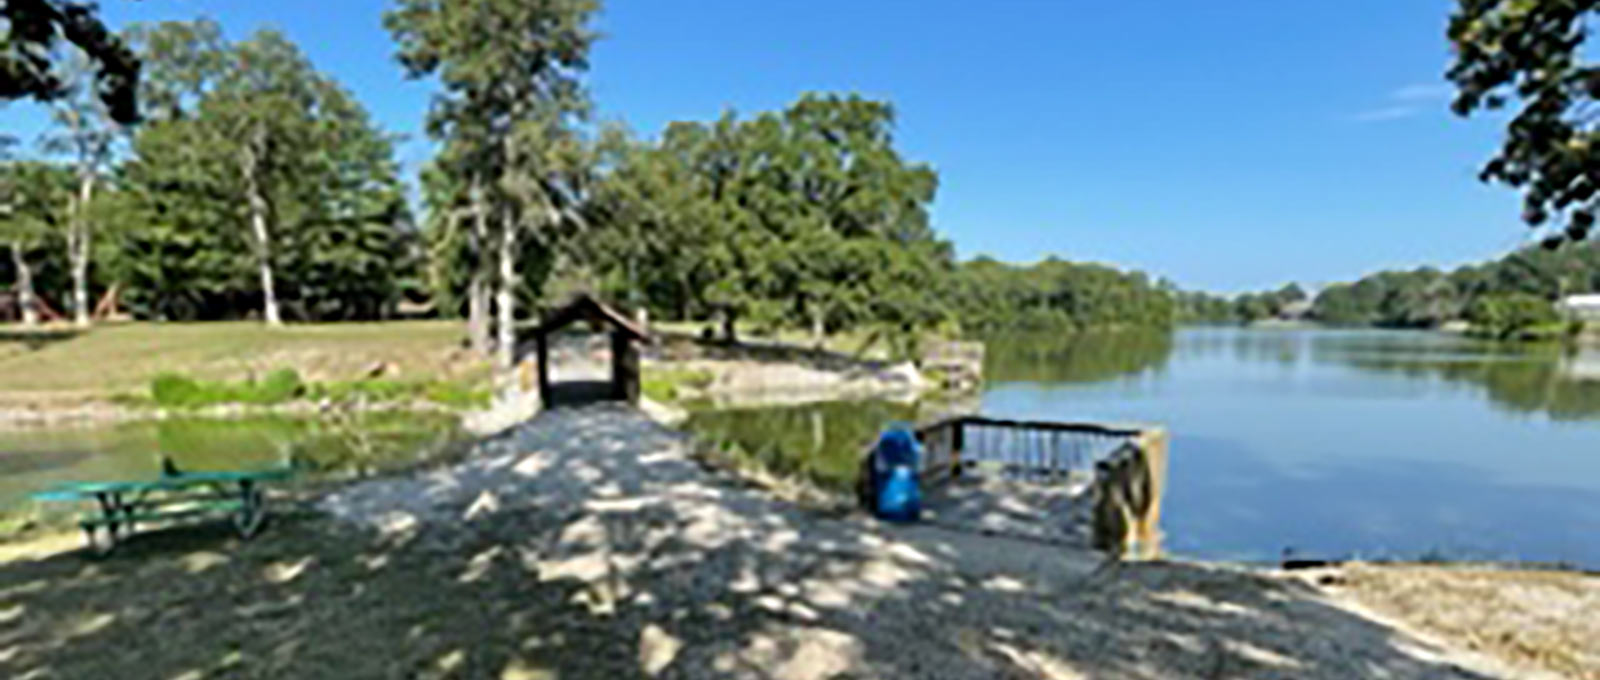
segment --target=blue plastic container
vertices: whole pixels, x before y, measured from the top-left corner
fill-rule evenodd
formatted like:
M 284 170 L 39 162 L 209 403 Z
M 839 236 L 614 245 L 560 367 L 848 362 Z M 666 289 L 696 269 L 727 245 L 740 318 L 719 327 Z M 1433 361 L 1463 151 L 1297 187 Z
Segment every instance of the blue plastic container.
M 875 515 L 881 519 L 900 522 L 911 522 L 920 519 L 921 502 L 920 483 L 918 475 L 918 465 L 922 448 L 909 427 L 897 425 L 883 432 L 873 450 L 871 472 Z

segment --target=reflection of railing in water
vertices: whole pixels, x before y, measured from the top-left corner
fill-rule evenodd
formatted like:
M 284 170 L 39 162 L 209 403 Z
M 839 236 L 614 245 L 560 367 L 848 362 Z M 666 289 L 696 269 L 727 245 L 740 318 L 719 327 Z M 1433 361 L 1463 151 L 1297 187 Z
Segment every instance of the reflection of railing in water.
M 1167 466 L 1168 434 L 1158 427 L 1008 420 L 976 416 L 957 416 L 918 427 L 916 432 L 923 445 L 920 476 L 925 486 L 934 487 L 957 477 L 998 472 L 1002 478 L 1033 483 L 1059 484 L 1091 479 L 1094 507 L 1092 528 L 1095 546 L 1119 556 L 1154 557 L 1159 553 L 1159 518 Z

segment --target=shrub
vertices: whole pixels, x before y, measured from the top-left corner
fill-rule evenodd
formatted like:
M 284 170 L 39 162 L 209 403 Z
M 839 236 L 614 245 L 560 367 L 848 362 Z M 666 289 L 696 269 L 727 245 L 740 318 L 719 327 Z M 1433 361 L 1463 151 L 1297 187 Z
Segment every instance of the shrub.
M 305 387 L 297 373 L 291 369 L 279 369 L 271 373 L 262 381 L 247 381 L 236 383 L 199 381 L 183 375 L 169 372 L 157 375 L 151 382 L 151 398 L 158 406 L 173 408 L 194 408 L 227 403 L 242 403 L 267 405 L 284 403 L 300 396 L 305 392 Z
M 156 404 L 166 407 L 193 407 L 203 405 L 205 389 L 196 381 L 180 374 L 167 372 L 156 375 L 151 384 L 151 394 Z
M 475 389 L 465 384 L 454 382 L 439 382 L 428 386 L 424 393 L 426 399 L 438 404 L 455 408 L 473 408 L 487 406 L 492 400 L 492 394 L 486 389 Z
M 647 372 L 641 379 L 641 392 L 653 401 L 664 402 L 675 401 L 680 398 L 685 387 L 697 389 L 703 389 L 709 386 L 714 379 L 714 375 L 708 371 L 692 370 L 667 370 Z
M 675 401 L 677 397 L 677 386 L 671 382 L 660 378 L 647 376 L 642 379 L 640 388 L 645 397 L 653 401 L 665 403 Z
M 304 394 L 304 385 L 298 373 L 292 369 L 284 368 L 270 372 L 263 381 L 250 386 L 243 400 L 260 404 L 281 404 Z
M 1507 295 L 1480 297 L 1468 309 L 1466 318 L 1482 333 L 1498 339 L 1511 339 L 1533 329 L 1558 323 L 1561 318 L 1550 301 L 1520 292 Z

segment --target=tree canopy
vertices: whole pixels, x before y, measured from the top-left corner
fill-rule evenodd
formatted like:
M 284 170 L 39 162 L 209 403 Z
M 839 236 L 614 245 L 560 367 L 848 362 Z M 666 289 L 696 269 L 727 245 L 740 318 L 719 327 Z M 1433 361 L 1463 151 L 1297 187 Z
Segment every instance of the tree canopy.
M 235 44 L 223 40 L 218 25 L 205 20 L 137 27 L 131 32 L 150 66 L 145 85 L 149 114 L 133 140 L 132 155 L 119 170 L 127 210 L 122 219 L 137 224 L 119 236 L 128 262 L 115 269 L 126 278 L 126 300 L 140 313 L 161 318 L 213 318 L 233 316 L 265 299 L 268 319 L 279 298 L 303 319 L 375 318 L 396 304 L 416 259 L 413 230 L 389 135 L 376 128 L 361 105 L 332 79 L 318 72 L 294 45 L 275 32 L 265 30 Z
M 0 100 L 28 98 L 47 102 L 67 95 L 70 86 L 56 70 L 58 44 L 64 42 L 73 45 L 97 65 L 94 88 L 113 119 L 125 124 L 138 120 L 137 89 L 140 72 L 140 62 L 122 40 L 100 21 L 93 4 L 60 0 L 0 0 L 0 23 L 5 29 L 0 35 Z
M 571 223 L 581 203 L 582 179 L 589 165 L 579 126 L 591 108 L 582 81 L 591 45 L 599 36 L 588 26 L 598 9 L 597 0 L 401 0 L 383 19 L 398 44 L 398 58 L 413 77 L 433 76 L 442 90 L 428 114 L 427 131 L 445 147 L 434 165 L 435 181 L 431 194 L 440 209 L 454 211 L 464 203 L 472 225 L 454 253 L 470 270 L 467 276 L 475 346 L 487 348 L 487 296 L 492 266 L 498 355 L 503 365 L 512 361 L 518 292 L 529 272 L 548 271 L 549 266 L 518 267 L 526 239 L 546 255 L 560 246 L 557 231 Z
M 888 104 L 851 95 L 809 94 L 784 110 L 742 119 L 731 113 L 709 123 L 671 123 L 656 142 L 640 142 L 613 135 L 605 151 L 606 172 L 593 191 L 594 222 L 605 225 L 586 238 L 584 254 L 617 297 L 640 301 L 668 318 L 720 318 L 729 323 L 742 318 L 769 325 L 787 320 L 825 331 L 865 324 L 923 325 L 935 322 L 946 313 L 933 295 L 950 272 L 953 250 L 932 231 L 927 210 L 937 186 L 937 174 L 927 165 L 905 161 L 893 146 L 894 113 Z
M 1583 47 L 1600 3 L 1590 0 L 1460 0 L 1449 21 L 1448 36 L 1455 49 L 1455 60 L 1447 74 L 1458 90 L 1452 109 L 1462 117 L 1521 103 L 1508 125 L 1502 146 L 1481 172 L 1482 180 L 1500 182 L 1521 191 L 1524 199 L 1523 219 L 1534 228 L 1547 228 L 1546 243 L 1551 246 L 1588 237 L 1595 222 L 1596 190 L 1600 185 L 1600 132 L 1596 128 L 1596 99 L 1600 97 L 1600 67 L 1584 58 Z

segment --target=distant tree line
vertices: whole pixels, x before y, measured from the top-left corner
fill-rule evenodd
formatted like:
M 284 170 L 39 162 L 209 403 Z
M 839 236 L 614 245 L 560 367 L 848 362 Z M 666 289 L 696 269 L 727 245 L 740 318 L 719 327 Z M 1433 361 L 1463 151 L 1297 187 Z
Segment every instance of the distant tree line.
M 984 257 L 963 263 L 954 275 L 949 298 L 963 328 L 982 331 L 1005 330 L 1042 330 L 1068 328 L 1160 327 L 1173 325 L 1178 319 L 1174 291 L 1153 281 L 1141 272 L 1125 272 L 1102 265 L 1069 262 L 1052 257 L 1036 264 L 1024 266 L 1006 264 Z
M 1306 292 L 1296 283 L 1290 283 L 1278 289 L 1260 292 L 1249 292 L 1231 296 L 1224 296 L 1198 291 L 1184 291 L 1171 289 L 1176 302 L 1177 320 L 1184 323 L 1229 323 L 1247 324 L 1269 319 L 1304 316 L 1309 298 Z
M 1328 286 L 1319 293 L 1312 308 L 1314 317 L 1326 323 L 1411 328 L 1433 328 L 1450 321 L 1463 320 L 1487 327 L 1497 336 L 1521 328 L 1556 321 L 1553 303 L 1563 296 L 1600 290 L 1600 243 L 1572 243 L 1558 249 L 1535 247 L 1520 249 L 1500 259 L 1482 264 L 1465 266 L 1446 272 L 1429 266 L 1408 271 L 1382 271 L 1349 283 Z

